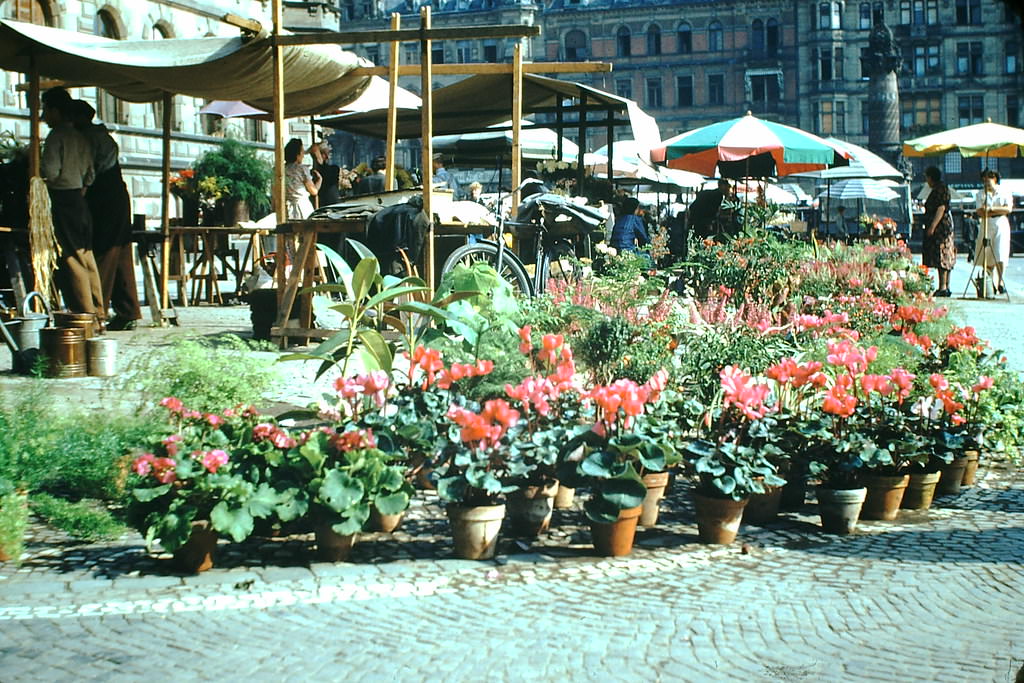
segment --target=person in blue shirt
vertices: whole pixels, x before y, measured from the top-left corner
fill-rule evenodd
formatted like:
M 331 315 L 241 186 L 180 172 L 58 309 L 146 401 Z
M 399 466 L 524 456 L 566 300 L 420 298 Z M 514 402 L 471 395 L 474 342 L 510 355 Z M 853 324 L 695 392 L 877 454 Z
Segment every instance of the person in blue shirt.
M 444 166 L 443 154 L 439 153 L 433 155 L 432 162 L 433 173 L 432 178 L 433 187 L 452 190 L 453 194 L 453 199 L 458 200 L 462 199 L 461 187 L 455 178 Z
M 611 246 L 619 251 L 636 251 L 641 247 L 648 245 L 650 241 L 645 228 L 639 203 L 636 198 L 630 197 L 622 202 L 621 211 L 614 224 L 611 236 Z

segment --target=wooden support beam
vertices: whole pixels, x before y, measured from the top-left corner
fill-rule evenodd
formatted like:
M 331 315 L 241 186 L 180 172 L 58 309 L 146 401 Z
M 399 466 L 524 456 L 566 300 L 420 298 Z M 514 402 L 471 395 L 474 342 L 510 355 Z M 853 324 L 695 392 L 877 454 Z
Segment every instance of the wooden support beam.
M 397 105 L 396 100 L 400 62 L 400 43 L 391 41 L 388 67 L 389 95 L 388 110 L 386 128 L 385 191 L 395 190 L 395 150 L 397 139 Z M 397 31 L 400 27 L 401 17 L 400 13 L 392 13 L 390 28 Z
M 161 260 L 161 273 L 159 315 L 153 319 L 154 324 L 163 325 L 163 320 L 162 310 L 169 308 L 169 291 L 170 249 L 171 245 L 169 216 L 170 190 L 171 138 L 173 97 L 171 93 L 165 92 L 163 96 L 161 143 L 161 166 L 162 170 L 161 195 L 161 233 L 162 237 Z M 155 317 L 157 312 L 151 303 L 151 311 Z M 183 270 L 185 266 L 183 260 L 180 265 Z
M 395 41 L 404 42 L 412 42 L 426 40 L 475 39 L 494 38 L 517 38 L 538 36 L 541 32 L 539 25 L 486 25 L 467 27 L 448 27 L 433 29 L 423 29 L 373 30 L 337 32 L 320 32 L 305 34 L 283 35 L 273 35 L 274 45 L 288 46 L 322 44 L 342 44 L 379 43 Z
M 511 205 L 511 214 L 513 218 L 516 216 L 521 194 L 517 189 L 522 180 L 521 157 L 521 124 L 523 111 L 522 50 L 521 42 L 517 42 L 514 47 L 513 55 L 512 88 L 512 118 L 511 181 L 513 190 Z M 503 235 L 498 235 L 499 239 L 503 239 Z
M 273 70 L 273 99 L 274 173 L 272 186 L 273 198 L 273 206 L 278 224 L 285 222 L 287 217 L 284 170 L 284 71 L 283 48 L 275 44 L 272 48 Z M 278 234 L 276 238 L 275 273 L 277 284 L 277 295 L 278 325 L 283 327 L 287 322 L 287 312 L 290 312 L 294 299 L 294 291 L 291 295 L 292 299 L 285 304 L 287 245 L 293 242 L 292 237 Z M 283 26 L 282 11 L 282 0 L 272 0 L 272 29 L 274 37 L 278 37 Z M 299 261 L 292 264 L 292 268 L 301 268 L 304 261 Z M 283 347 L 287 345 L 287 338 L 283 337 L 280 341 Z
M 30 62 L 28 105 L 30 116 L 29 178 L 40 176 L 40 77 L 34 53 L 30 57 Z
M 431 12 L 431 7 L 428 5 L 421 7 L 420 45 L 421 49 L 421 122 L 422 156 L 421 168 L 423 192 L 423 209 L 427 222 L 427 231 L 424 249 L 424 278 L 432 297 L 434 289 L 434 240 L 435 236 L 432 207 L 432 159 L 433 153 L 432 140 L 433 122 L 432 69 Z
M 232 13 L 226 13 L 219 18 L 221 22 L 237 27 L 249 32 L 258 33 L 262 29 L 262 25 L 258 20 L 248 19 Z
M 613 71 L 613 64 L 604 62 L 532 62 L 523 64 L 523 73 L 604 73 Z M 473 75 L 511 73 L 513 65 L 501 63 L 479 63 L 477 64 L 442 64 L 434 65 L 433 70 L 435 75 Z M 354 76 L 389 76 L 389 66 L 376 66 L 374 67 L 357 67 L 348 73 Z M 399 67 L 399 76 L 419 76 L 420 65 L 408 64 Z

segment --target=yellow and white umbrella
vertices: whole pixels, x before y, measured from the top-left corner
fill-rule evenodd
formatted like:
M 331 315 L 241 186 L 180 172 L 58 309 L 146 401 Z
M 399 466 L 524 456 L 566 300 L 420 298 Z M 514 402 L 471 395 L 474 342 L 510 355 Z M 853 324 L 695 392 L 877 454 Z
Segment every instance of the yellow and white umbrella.
M 936 155 L 958 150 L 963 157 L 983 156 L 990 157 L 1012 158 L 1024 153 L 1024 129 L 988 122 L 953 129 L 905 141 L 903 147 L 903 155 L 916 157 Z

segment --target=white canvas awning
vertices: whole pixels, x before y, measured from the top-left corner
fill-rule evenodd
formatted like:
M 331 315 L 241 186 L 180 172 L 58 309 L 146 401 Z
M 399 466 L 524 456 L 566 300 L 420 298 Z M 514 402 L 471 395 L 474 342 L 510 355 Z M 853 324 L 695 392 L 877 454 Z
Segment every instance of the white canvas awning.
M 238 100 L 257 108 L 269 111 L 273 108 L 272 38 L 265 31 L 253 37 L 208 37 L 187 39 L 135 40 L 121 41 L 32 24 L 2 20 L 0 24 L 0 69 L 29 74 L 33 58 L 40 75 L 78 86 L 98 86 L 125 100 L 139 102 L 160 100 L 165 92 L 209 99 Z M 369 83 L 369 77 L 348 75 L 353 68 L 372 65 L 334 44 L 284 47 L 285 117 L 303 116 L 339 110 L 362 93 Z

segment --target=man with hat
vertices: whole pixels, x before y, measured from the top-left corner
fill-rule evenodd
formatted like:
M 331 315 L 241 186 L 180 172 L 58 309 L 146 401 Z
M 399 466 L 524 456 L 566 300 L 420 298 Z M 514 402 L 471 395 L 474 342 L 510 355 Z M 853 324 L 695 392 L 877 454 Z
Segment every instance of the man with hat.
M 461 199 L 461 190 L 459 185 L 454 177 L 444 166 L 444 161 L 442 153 L 435 153 L 432 158 L 432 165 L 433 169 L 432 184 L 433 188 L 446 188 L 452 190 L 454 199 Z

